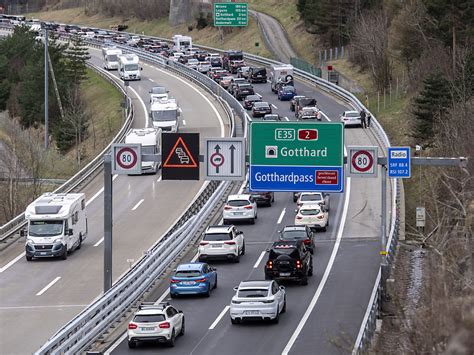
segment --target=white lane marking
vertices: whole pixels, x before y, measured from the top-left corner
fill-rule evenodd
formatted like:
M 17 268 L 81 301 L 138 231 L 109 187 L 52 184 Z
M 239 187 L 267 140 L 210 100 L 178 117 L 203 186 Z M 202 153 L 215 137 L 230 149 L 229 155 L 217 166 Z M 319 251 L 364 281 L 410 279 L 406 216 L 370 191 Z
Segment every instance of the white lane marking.
M 57 277 L 47 285 L 40 291 L 36 294 L 36 296 L 40 296 L 44 293 L 52 286 L 58 281 L 62 278 L 58 276 L 59 277 Z
M 278 109 L 278 107 L 277 107 L 273 104 L 270 105 L 275 109 Z
M 29 309 L 38 309 L 57 308 L 76 308 L 74 307 L 84 308 L 88 306 L 88 304 L 83 304 L 85 305 L 54 305 L 34 306 L 22 306 L 4 307 L 0 307 L 0 310 L 10 310 Z
M 132 209 L 132 211 L 136 210 L 144 201 L 144 199 L 141 199 Z
M 183 118 L 182 122 L 184 126 L 186 126 L 186 122 Z
M 264 256 L 265 256 L 266 252 L 267 251 L 262 251 L 262 252 L 254 265 L 253 268 L 257 268 L 259 265 Z
M 150 78 L 148 79 L 150 82 L 154 82 L 154 80 Z
M 281 223 L 284 216 L 286 212 L 286 208 L 284 208 L 281 213 L 277 222 L 277 224 L 280 224 Z
M 129 86 L 129 90 L 130 90 L 134 93 L 141 104 L 144 111 L 144 114 L 145 124 L 144 128 L 148 128 L 149 127 L 148 116 L 148 112 L 145 104 L 142 98 L 141 97 L 133 87 Z
M 206 96 L 200 91 L 195 87 L 185 80 L 175 75 L 169 73 L 161 69 L 155 67 L 155 69 L 178 80 L 182 82 L 191 88 L 202 97 L 203 97 L 212 109 L 217 117 L 218 118 L 221 130 L 221 137 L 224 137 L 225 133 L 225 129 L 224 122 L 220 114 L 216 108 Z
M 339 248 L 347 216 L 350 197 L 351 178 L 347 178 L 346 188 L 346 192 L 343 210 L 337 236 L 336 242 L 331 255 L 323 276 L 313 297 L 306 311 L 300 321 L 298 325 L 284 349 L 281 355 L 287 355 L 291 349 L 302 330 L 304 326 L 312 312 L 320 296 L 331 271 L 333 265 Z
M 162 176 L 158 176 L 160 177 L 156 180 L 156 182 L 160 182 L 162 180 Z
M 324 116 L 327 121 L 331 122 L 331 118 L 330 120 L 329 118 L 324 112 L 320 110 L 320 113 Z
M 225 314 L 229 310 L 230 306 L 228 305 L 224 307 L 224 308 L 213 323 L 211 325 L 208 329 L 210 330 L 214 329 Z
M 86 206 L 87 206 L 95 200 L 104 190 L 103 186 L 99 191 L 95 194 L 86 202 Z M 113 182 L 118 176 L 118 174 L 114 174 L 116 175 L 113 175 L 112 180 Z
M 4 272 L 6 270 L 10 267 L 20 259 L 24 257 L 26 254 L 26 252 L 22 252 L 22 253 L 8 263 L 0 269 L 0 273 Z
M 104 241 L 104 237 L 103 237 L 92 246 L 96 247 L 98 246 Z
M 286 121 L 290 121 L 288 117 L 285 116 L 284 118 Z
M 261 99 L 262 97 L 262 95 L 258 93 L 255 94 L 260 97 Z

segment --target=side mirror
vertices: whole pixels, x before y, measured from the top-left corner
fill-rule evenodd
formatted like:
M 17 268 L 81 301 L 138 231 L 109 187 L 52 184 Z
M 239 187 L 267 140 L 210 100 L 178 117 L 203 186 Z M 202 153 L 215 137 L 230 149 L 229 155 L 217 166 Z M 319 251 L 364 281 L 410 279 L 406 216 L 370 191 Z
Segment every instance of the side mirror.
M 183 313 L 183 311 L 182 310 L 178 310 L 178 313 Z
M 285 290 L 285 287 L 283 286 L 279 286 L 280 291 L 281 290 Z
M 238 289 L 238 286 L 236 286 L 232 289 L 235 291 L 239 290 Z
M 69 236 L 72 236 L 74 233 L 72 228 L 69 228 L 68 233 Z
M 298 213 L 298 209 L 295 209 L 295 213 Z
M 25 237 L 27 234 L 25 229 L 21 229 L 23 230 L 20 230 L 20 235 L 21 237 Z
M 143 68 L 143 67 L 141 67 L 140 69 L 142 72 Z
M 270 252 L 270 249 L 268 248 L 264 251 L 269 252 Z

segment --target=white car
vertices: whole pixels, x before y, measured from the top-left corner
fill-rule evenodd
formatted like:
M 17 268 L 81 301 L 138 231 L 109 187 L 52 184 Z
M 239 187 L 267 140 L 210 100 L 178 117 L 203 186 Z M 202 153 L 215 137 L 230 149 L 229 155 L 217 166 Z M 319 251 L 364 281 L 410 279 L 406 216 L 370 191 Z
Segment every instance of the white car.
M 352 126 L 350 125 L 362 126 L 361 117 L 360 118 L 360 113 L 356 111 L 345 111 L 340 115 L 340 119 L 344 124 L 344 126 Z
M 321 192 L 302 192 L 299 196 L 296 202 L 297 204 L 297 208 L 299 208 L 304 205 L 307 204 L 319 204 L 322 206 L 328 211 L 330 210 L 330 201 L 329 194 Z
M 184 335 L 185 329 L 185 320 L 183 312 L 171 306 L 168 302 L 164 302 L 157 304 L 150 302 L 143 302 L 128 325 L 128 344 L 129 348 L 135 348 L 141 342 L 153 342 L 166 343 L 171 346 L 174 346 L 177 335 Z
M 168 93 L 170 92 L 164 87 L 162 86 L 155 86 L 149 91 L 150 97 L 150 103 L 151 103 L 156 100 L 167 100 L 169 97 Z
M 313 229 L 319 228 L 326 232 L 329 222 L 329 214 L 318 204 L 305 204 L 298 209 L 295 218 L 295 225 L 305 225 Z
M 211 69 L 211 65 L 209 61 L 200 61 L 198 65 L 197 66 L 197 70 L 202 73 L 206 73 Z
M 192 69 L 193 69 L 197 70 L 198 68 L 199 63 L 198 59 L 197 59 L 192 58 L 187 61 L 186 66 Z
M 223 211 L 223 224 L 230 224 L 229 221 L 242 220 L 249 220 L 253 225 L 257 217 L 257 205 L 255 201 L 251 195 L 247 194 L 240 195 L 230 195 L 228 198 Z
M 199 261 L 202 262 L 211 259 L 230 259 L 236 262 L 240 262 L 240 256 L 245 254 L 245 241 L 243 232 L 236 229 L 234 225 L 227 226 L 225 225 L 219 225 L 217 226 L 210 226 L 205 232 L 198 249 L 198 253 Z
M 232 324 L 235 324 L 248 319 L 269 320 L 278 324 L 280 314 L 286 312 L 286 295 L 284 286 L 279 286 L 277 282 L 272 279 L 267 281 L 242 281 L 239 286 L 234 288 L 236 292 L 231 301 L 229 312 Z

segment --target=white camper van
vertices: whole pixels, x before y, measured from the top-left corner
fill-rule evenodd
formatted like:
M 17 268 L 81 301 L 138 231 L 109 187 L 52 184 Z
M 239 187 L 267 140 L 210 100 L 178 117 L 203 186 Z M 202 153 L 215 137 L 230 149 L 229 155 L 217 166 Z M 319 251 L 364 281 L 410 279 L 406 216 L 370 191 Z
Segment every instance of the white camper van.
M 125 138 L 125 143 L 132 144 L 141 144 L 141 150 L 142 154 L 161 154 L 161 129 L 153 128 L 146 128 L 142 129 L 131 129 L 127 134 Z M 156 173 L 160 165 L 159 162 L 146 161 L 142 161 L 141 166 L 141 174 Z
M 26 237 L 26 259 L 30 262 L 33 258 L 54 257 L 60 257 L 64 260 L 67 259 L 68 253 L 80 248 L 87 235 L 87 220 L 85 194 L 81 193 L 58 194 L 50 193 L 45 193 L 29 205 L 25 212 L 25 217 L 28 222 L 27 229 L 22 231 L 22 235 Z
M 188 36 L 184 36 L 177 34 L 172 37 L 173 43 L 173 48 L 175 51 L 184 52 L 189 49 L 192 49 L 192 38 Z
M 102 49 L 103 65 L 106 70 L 118 70 L 119 68 L 119 56 L 122 55 L 122 51 L 123 50 L 112 47 L 106 47 Z
M 271 64 L 270 75 L 271 88 L 273 92 L 277 92 L 279 88 L 279 84 L 284 83 L 290 84 L 290 82 L 293 82 L 293 66 L 289 64 Z
M 169 99 L 156 100 L 151 103 L 151 108 L 150 117 L 155 128 L 161 128 L 163 132 L 171 132 L 175 133 L 178 132 L 179 126 L 179 122 L 178 117 L 180 116 L 181 110 L 178 106 L 176 99 L 168 98 Z
M 121 55 L 117 58 L 119 58 L 119 74 L 121 79 L 125 81 L 132 80 L 141 80 L 141 76 L 139 64 L 139 57 L 135 54 L 127 54 L 125 55 Z

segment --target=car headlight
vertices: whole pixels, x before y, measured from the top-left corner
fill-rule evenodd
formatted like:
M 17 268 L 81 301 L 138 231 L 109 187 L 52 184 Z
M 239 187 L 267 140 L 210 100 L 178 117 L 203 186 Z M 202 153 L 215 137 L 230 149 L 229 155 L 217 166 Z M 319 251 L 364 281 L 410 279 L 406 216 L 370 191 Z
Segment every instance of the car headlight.
M 61 239 L 58 239 L 54 240 L 53 244 L 56 244 L 61 243 L 62 245 L 62 240 Z
M 32 245 L 34 245 L 35 244 L 33 240 L 29 239 L 27 239 L 27 244 Z

